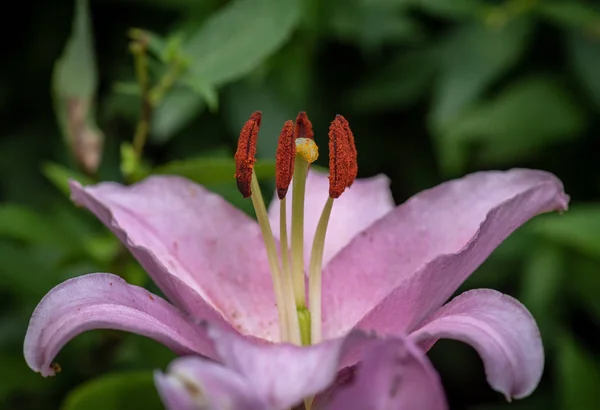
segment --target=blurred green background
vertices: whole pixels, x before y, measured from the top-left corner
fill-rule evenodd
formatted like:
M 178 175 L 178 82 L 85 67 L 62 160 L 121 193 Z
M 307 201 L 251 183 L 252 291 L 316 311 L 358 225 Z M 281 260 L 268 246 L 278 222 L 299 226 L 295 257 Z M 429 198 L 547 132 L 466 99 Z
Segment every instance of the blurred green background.
M 397 203 L 422 189 L 475 170 L 526 167 L 548 170 L 560 176 L 573 200 L 567 214 L 538 217 L 509 238 L 461 288 L 492 287 L 516 296 L 533 312 L 541 328 L 547 359 L 543 381 L 531 397 L 508 404 L 487 386 L 480 359 L 468 346 L 443 340 L 429 354 L 442 375 L 452 409 L 595 409 L 600 407 L 600 87 L 600 5 L 595 1 L 557 0 L 91 0 L 37 2 L 11 2 L 0 17 L 4 51 L 0 72 L 0 403 L 1 409 L 161 409 L 151 382 L 151 369 L 162 368 L 174 357 L 166 348 L 140 337 L 113 331 L 94 331 L 75 338 L 58 357 L 64 372 L 46 380 L 28 369 L 21 354 L 23 338 L 32 309 L 46 292 L 66 278 L 94 271 L 116 272 L 131 282 L 152 287 L 143 271 L 92 216 L 70 204 L 65 184 L 69 176 L 85 182 L 103 180 L 131 182 L 153 172 L 179 173 L 201 182 L 246 210 L 250 204 L 236 192 L 231 159 L 240 127 L 253 110 L 264 111 L 258 156 L 266 161 L 260 173 L 267 188 L 272 185 L 274 147 L 283 122 L 305 109 L 313 122 L 317 142 L 325 147 L 329 122 L 340 112 L 350 121 L 359 150 L 359 177 L 383 173 L 390 176 Z M 325 154 L 318 163 L 327 166 Z

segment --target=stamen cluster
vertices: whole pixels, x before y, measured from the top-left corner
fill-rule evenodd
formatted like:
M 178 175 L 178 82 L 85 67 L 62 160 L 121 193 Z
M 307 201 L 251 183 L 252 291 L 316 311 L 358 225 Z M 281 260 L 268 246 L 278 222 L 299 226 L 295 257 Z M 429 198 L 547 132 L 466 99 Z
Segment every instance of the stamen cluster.
M 261 112 L 254 112 L 241 131 L 235 156 L 237 186 L 244 197 L 251 197 L 263 235 L 272 272 L 273 284 L 277 303 L 282 341 L 307 344 L 320 342 L 321 336 L 321 274 L 326 232 L 334 200 L 352 185 L 357 175 L 357 153 L 352 132 L 346 119 L 340 115 L 336 116 L 329 127 L 329 194 L 317 227 L 312 248 L 309 269 L 309 294 L 310 308 L 306 307 L 304 256 L 304 209 L 305 187 L 309 166 L 318 158 L 318 148 L 315 142 L 312 125 L 305 112 L 299 112 L 295 123 L 290 120 L 285 122 L 279 137 L 276 155 L 276 189 L 280 204 L 280 256 L 276 247 L 254 170 L 256 147 L 261 118 Z M 291 244 L 288 249 L 287 214 L 286 197 L 293 178 Z

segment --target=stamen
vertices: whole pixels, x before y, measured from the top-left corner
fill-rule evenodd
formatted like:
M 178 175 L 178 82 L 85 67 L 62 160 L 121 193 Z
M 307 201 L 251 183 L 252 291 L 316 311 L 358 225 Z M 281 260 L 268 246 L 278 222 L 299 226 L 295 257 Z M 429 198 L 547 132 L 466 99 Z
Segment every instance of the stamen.
M 236 152 L 234 156 L 236 167 L 235 177 L 237 181 L 237 185 L 244 198 L 250 197 L 252 193 L 251 188 L 251 182 L 256 152 L 256 147 L 259 128 L 261 123 L 262 113 L 259 110 L 251 115 L 250 119 L 245 124 L 241 131 Z
M 330 196 L 326 202 L 319 220 L 314 237 L 309 268 L 309 308 L 311 315 L 311 343 L 315 344 L 320 342 L 322 338 L 322 265 L 327 228 L 335 198 L 339 197 L 347 187 L 353 183 L 358 171 L 357 154 L 353 135 L 345 118 L 338 115 L 332 123 L 329 132 Z
M 322 293 L 321 289 L 322 277 L 322 265 L 327 228 L 333 206 L 334 198 L 329 197 L 326 202 L 319 220 L 314 237 L 309 268 L 309 309 L 311 313 L 311 343 L 315 344 L 320 342 L 322 333 Z
M 306 308 L 304 265 L 304 205 L 306 180 L 310 164 L 316 160 L 318 156 L 318 148 L 316 144 L 313 140 L 306 138 L 300 138 L 296 140 L 296 154 L 294 170 L 293 199 L 292 197 L 292 225 L 291 248 L 291 263 L 293 282 L 295 300 L 297 309 Z
M 285 290 L 278 258 L 277 250 L 260 187 L 254 171 L 256 147 L 261 120 L 261 112 L 255 112 L 246 123 L 241 132 L 236 153 L 234 157 L 236 164 L 236 178 L 238 187 L 244 198 L 251 197 L 254 208 L 264 241 L 271 272 L 278 313 L 280 336 L 280 341 L 289 341 L 289 330 L 288 311 L 293 310 L 293 306 L 287 307 Z
M 357 153 L 354 141 L 354 137 L 347 121 L 343 116 L 337 115 L 333 122 L 331 123 L 329 133 L 329 149 L 330 153 L 329 160 L 329 165 L 330 173 L 329 175 L 330 187 L 329 191 L 330 197 L 335 198 L 339 197 L 347 187 L 350 187 L 356 178 L 358 170 L 357 163 Z
M 292 179 L 296 153 L 296 147 L 294 135 L 294 127 L 293 122 L 290 120 L 285 123 L 280 135 L 276 153 L 276 185 L 278 197 L 280 200 L 285 198 Z
M 289 337 L 291 341 L 299 345 L 301 341 L 298 319 L 296 312 L 294 301 L 294 294 L 291 271 L 290 267 L 287 226 L 287 214 L 286 195 L 291 182 L 293 173 L 296 153 L 296 146 L 294 136 L 294 124 L 290 119 L 284 125 L 279 137 L 276 155 L 276 185 L 278 197 L 280 200 L 280 251 L 282 263 L 283 278 L 286 306 L 285 306 L 288 324 Z
M 251 177 L 251 198 L 262 234 L 266 249 L 271 272 L 278 313 L 280 333 L 281 341 L 289 341 L 289 328 L 286 299 L 285 290 L 284 290 L 281 271 L 279 265 L 277 251 L 273 235 L 270 226 L 268 216 L 256 174 L 252 170 Z
M 297 117 L 294 129 L 294 139 L 303 138 L 307 138 L 313 140 L 314 136 L 312 125 L 305 112 L 300 112 Z
M 283 279 L 283 283 L 285 298 L 285 309 L 287 317 L 288 327 L 288 334 L 290 342 L 301 345 L 301 334 L 299 326 L 299 317 L 297 316 L 295 306 L 293 302 L 294 298 L 293 280 L 290 266 L 287 227 L 287 208 L 286 199 L 285 197 L 280 200 L 280 250 L 282 263 Z

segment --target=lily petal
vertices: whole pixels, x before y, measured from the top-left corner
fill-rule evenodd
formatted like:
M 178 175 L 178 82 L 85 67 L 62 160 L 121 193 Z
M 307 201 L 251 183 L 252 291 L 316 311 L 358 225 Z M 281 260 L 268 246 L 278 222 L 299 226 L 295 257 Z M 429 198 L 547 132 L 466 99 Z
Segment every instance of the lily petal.
M 153 176 L 131 186 L 124 186 L 111 182 L 84 187 L 75 182 L 70 182 L 73 200 L 93 212 L 129 249 L 169 299 L 179 307 L 190 314 L 196 314 L 195 307 L 199 303 L 197 294 L 243 333 L 250 334 L 270 340 L 278 340 L 277 316 L 266 254 L 259 227 L 256 222 L 215 194 L 184 178 L 171 176 Z
M 208 325 L 210 334 L 219 353 L 222 364 L 196 357 L 186 357 L 174 360 L 165 375 L 158 373 L 156 379 L 158 389 L 167 407 L 174 410 L 233 408 L 243 410 L 280 410 L 296 406 L 304 399 L 325 391 L 328 395 L 318 395 L 315 401 L 315 408 L 342 409 L 350 408 L 381 409 L 402 409 L 425 408 L 429 410 L 446 410 L 444 394 L 437 374 L 421 350 L 409 339 L 399 339 L 379 340 L 360 332 L 353 332 L 345 338 L 341 338 L 306 347 L 283 344 L 270 344 L 258 343 Z M 362 358 L 355 381 L 327 390 L 334 382 L 340 362 L 347 353 L 357 349 L 362 350 Z
M 326 341 L 320 344 L 304 347 L 288 344 L 266 345 L 262 343 L 252 342 L 239 336 L 211 327 L 209 332 L 223 364 L 246 380 L 257 397 L 274 409 L 283 409 L 292 407 L 300 403 L 305 398 L 313 396 L 322 391 L 334 382 L 338 370 L 346 355 L 356 355 L 372 339 L 364 333 L 354 332 L 345 337 Z
M 352 238 L 371 225 L 378 219 L 390 212 L 395 206 L 389 187 L 390 181 L 385 175 L 381 174 L 370 178 L 357 179 L 350 188 L 335 200 L 328 227 L 323 259 L 323 265 L 327 264 L 338 252 L 350 242 Z M 317 171 L 309 171 L 306 185 L 304 223 L 304 234 L 305 266 L 308 266 L 313 241 L 317 225 L 324 206 L 329 194 L 329 184 L 328 175 Z M 269 220 L 274 233 L 279 239 L 280 229 L 280 202 L 276 192 L 269 206 Z M 292 200 L 287 199 L 288 235 L 290 235 Z M 288 192 L 292 193 L 292 187 Z
M 361 329 L 400 334 L 408 332 L 442 305 L 462 283 L 510 233 L 537 214 L 554 210 L 567 210 L 568 199 L 559 180 L 553 175 L 542 171 L 515 169 L 504 172 L 479 172 L 441 185 L 416 195 L 361 233 L 332 260 L 323 272 L 323 293 L 328 296 L 323 299 L 324 336 L 331 338 L 342 334 L 355 325 Z
M 155 373 L 155 383 L 166 408 L 170 410 L 228 409 L 243 410 L 268 410 L 272 408 L 257 395 L 246 380 L 233 371 L 217 363 L 198 357 L 188 357 L 173 361 L 165 374 L 159 372 Z
M 490 289 L 478 289 L 465 292 L 452 300 L 440 309 L 417 330 L 412 334 L 412 338 L 427 349 L 439 338 L 449 338 L 459 340 L 472 345 L 483 359 L 488 381 L 494 389 L 504 394 L 507 399 L 527 397 L 537 386 L 541 378 L 544 365 L 544 355 L 542 342 L 535 320 L 524 306 L 512 297 Z
M 77 335 L 85 331 L 95 329 L 111 329 L 128 331 L 149 337 L 167 346 L 176 352 L 182 354 L 193 353 L 215 357 L 212 343 L 204 328 L 196 324 L 180 311 L 163 299 L 138 286 L 128 285 L 120 276 L 104 273 L 96 273 L 70 279 L 52 289 L 40 302 L 32 314 L 24 341 L 24 356 L 29 367 L 45 376 L 54 375 L 52 361 L 64 345 Z
M 378 341 L 369 345 L 362 360 L 357 366 L 356 379 L 351 384 L 332 393 L 333 397 L 331 404 L 327 406 L 327 410 L 363 409 L 380 410 L 410 410 L 414 409 L 443 410 L 447 409 L 445 394 L 438 374 L 425 356 L 410 340 L 396 339 Z

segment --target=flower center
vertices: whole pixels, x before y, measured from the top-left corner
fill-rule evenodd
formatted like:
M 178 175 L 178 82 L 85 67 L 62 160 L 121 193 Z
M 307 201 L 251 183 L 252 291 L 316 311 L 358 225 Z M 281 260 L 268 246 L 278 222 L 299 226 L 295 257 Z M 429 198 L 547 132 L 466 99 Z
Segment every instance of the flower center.
M 254 112 L 241 131 L 235 156 L 237 185 L 243 196 L 251 198 L 266 248 L 276 300 L 281 341 L 307 345 L 321 342 L 322 304 L 321 278 L 323 255 L 327 228 L 334 202 L 355 180 L 357 173 L 357 155 L 353 135 L 345 118 L 339 114 L 332 122 L 329 131 L 329 195 L 318 222 L 312 246 L 310 262 L 308 267 L 309 303 L 307 308 L 306 299 L 304 255 L 304 208 L 306 183 L 309 167 L 318 157 L 318 148 L 313 139 L 312 125 L 303 111 L 299 114 L 295 122 L 286 121 L 279 137 L 276 159 L 276 184 L 280 207 L 280 252 L 278 252 L 273 234 L 270 227 L 265 205 L 254 170 L 257 138 L 262 116 L 260 112 Z M 286 196 L 293 177 L 294 182 L 292 192 L 291 236 L 288 244 Z

